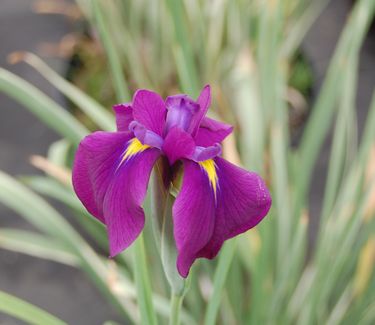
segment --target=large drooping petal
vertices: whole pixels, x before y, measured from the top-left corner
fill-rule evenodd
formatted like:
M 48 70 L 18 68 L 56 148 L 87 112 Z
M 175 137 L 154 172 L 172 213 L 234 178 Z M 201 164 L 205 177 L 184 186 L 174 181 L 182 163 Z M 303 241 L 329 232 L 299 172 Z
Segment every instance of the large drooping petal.
M 142 147 L 142 151 L 130 155 L 125 160 L 123 159 L 115 172 L 105 195 L 103 205 L 104 216 L 108 231 L 110 246 L 110 255 L 115 256 L 130 245 L 138 236 L 144 226 L 145 219 L 144 212 L 141 206 L 144 200 L 148 184 L 151 171 L 153 166 L 160 155 L 160 151 L 158 149 Z
M 72 179 L 74 188 L 77 195 L 83 204 L 90 213 L 101 221 L 105 223 L 103 211 L 103 202 L 105 194 L 108 188 L 118 164 L 120 158 L 126 147 L 128 142 L 132 136 L 130 132 L 104 132 L 100 131 L 91 134 L 82 140 L 77 150 L 74 162 Z
M 126 103 L 122 104 L 118 104 L 113 106 L 113 109 L 115 113 L 116 119 L 117 131 L 128 131 L 129 127 L 129 125 L 133 120 L 133 112 L 132 107 L 130 103 Z
M 216 143 L 220 143 L 232 132 L 233 128 L 231 125 L 217 121 L 207 117 L 204 117 L 201 122 L 200 126 L 197 133 L 195 137 L 195 141 L 198 146 L 208 147 L 213 145 Z
M 132 106 L 133 110 L 133 118 L 148 129 L 152 131 L 161 136 L 163 136 L 163 132 L 165 121 L 166 113 L 166 109 L 164 101 L 161 96 L 154 92 L 147 90 L 141 89 L 136 92 L 133 98 Z
M 174 235 L 178 252 L 177 265 L 178 270 L 182 277 L 187 277 L 191 266 L 196 258 L 198 254 L 211 238 L 214 228 L 215 198 L 215 194 L 205 171 L 199 164 L 185 159 L 184 164 L 184 175 L 181 189 L 173 206 Z
M 271 205 L 271 196 L 264 182 L 258 174 L 247 171 L 228 162 L 228 161 L 216 156 L 215 161 L 218 181 L 217 192 L 217 204 L 215 214 L 215 225 L 213 234 L 210 240 L 198 254 L 199 257 L 213 258 L 216 256 L 224 241 L 248 230 L 255 226 L 265 217 L 269 210 Z

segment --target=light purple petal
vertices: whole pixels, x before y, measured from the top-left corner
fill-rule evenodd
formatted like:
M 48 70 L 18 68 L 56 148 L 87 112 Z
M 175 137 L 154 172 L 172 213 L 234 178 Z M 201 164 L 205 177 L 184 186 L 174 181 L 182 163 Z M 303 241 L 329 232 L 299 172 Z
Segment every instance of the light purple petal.
M 129 126 L 129 130 L 132 131 L 137 138 L 142 144 L 146 144 L 152 147 L 156 148 L 161 149 L 162 146 L 164 141 L 162 137 L 152 131 L 146 129 L 143 125 L 136 121 L 132 121 Z
M 145 219 L 144 212 L 141 206 L 144 200 L 148 184 L 151 171 L 153 166 L 160 155 L 159 149 L 146 149 L 146 150 L 131 157 L 122 164 L 117 170 L 108 188 L 105 196 L 103 205 L 104 215 L 108 231 L 110 246 L 110 255 L 113 257 L 128 247 L 138 236 L 144 226 Z
M 143 125 L 148 129 L 152 131 L 161 136 L 163 136 L 163 131 L 165 122 L 166 110 L 165 104 L 163 99 L 157 93 L 147 90 L 141 89 L 136 92 L 133 98 L 133 104 L 132 102 L 134 120 L 138 121 L 139 123 Z
M 177 265 L 178 271 L 182 277 L 187 277 L 191 266 L 196 258 L 198 253 L 208 242 L 212 236 L 214 225 L 214 220 L 215 202 L 214 193 L 210 187 L 209 181 L 207 176 L 197 163 L 186 160 L 184 162 L 184 174 L 182 186 L 180 191 L 173 206 L 174 235 L 178 252 Z
M 205 85 L 200 94 L 197 100 L 197 101 L 200 106 L 200 110 L 203 112 L 202 117 L 205 116 L 206 113 L 208 109 L 211 104 L 211 89 L 210 85 Z
M 176 126 L 180 128 L 189 133 L 191 133 L 193 127 L 192 120 L 199 110 L 199 104 L 197 103 L 186 95 L 176 95 L 170 96 L 165 101 L 168 112 L 167 113 L 165 128 L 166 134 L 171 128 Z
M 164 143 L 162 149 L 164 153 L 167 157 L 172 166 L 178 159 L 191 157 L 193 155 L 195 148 L 195 143 L 191 135 L 178 127 L 173 127 L 168 133 L 165 139 L 164 138 Z
M 207 147 L 201 147 L 199 146 L 195 147 L 195 150 L 191 160 L 193 160 L 197 162 L 203 161 L 214 158 L 215 157 L 221 154 L 222 150 L 221 151 L 221 147 L 219 144 L 215 144 L 215 145 Z
M 195 141 L 197 146 L 201 146 L 206 147 L 214 145 L 216 143 L 220 143 L 233 131 L 233 126 L 228 124 L 216 121 L 210 118 L 204 117 L 202 120 L 201 124 L 195 137 Z
M 191 130 L 191 134 L 195 137 L 198 131 L 200 124 L 202 120 L 206 114 L 211 104 L 211 90 L 210 85 L 206 85 L 202 90 L 197 100 L 197 102 L 199 105 L 199 111 L 194 117 L 192 123 L 191 123 L 193 127 Z
M 129 127 L 129 125 L 133 120 L 133 112 L 132 108 L 131 103 L 125 103 L 123 104 L 118 104 L 113 106 L 113 110 L 114 110 L 116 116 L 116 120 L 117 130 L 119 131 L 123 131 L 127 132 Z
M 212 237 L 208 243 L 197 255 L 203 257 L 211 259 L 215 257 L 220 249 L 224 241 L 248 230 L 254 227 L 265 217 L 269 210 L 271 205 L 271 196 L 264 182 L 258 174 L 247 171 L 228 162 L 220 157 L 215 157 L 215 161 L 217 169 L 218 181 L 217 206 L 215 216 L 215 227 Z
M 75 157 L 72 176 L 73 184 L 76 193 L 79 198 L 88 211 L 100 221 L 104 222 L 103 205 L 104 196 L 112 179 L 120 158 L 126 147 L 127 143 L 133 135 L 129 132 L 104 132 L 100 131 L 91 134 L 82 140 L 77 150 Z

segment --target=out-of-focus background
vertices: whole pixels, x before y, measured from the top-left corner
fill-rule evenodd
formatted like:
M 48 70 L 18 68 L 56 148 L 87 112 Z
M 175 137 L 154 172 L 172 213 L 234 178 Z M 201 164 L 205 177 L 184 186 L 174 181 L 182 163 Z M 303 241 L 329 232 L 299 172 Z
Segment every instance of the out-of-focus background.
M 24 63 L 20 52 L 32 52 L 39 56 L 60 75 L 67 78 L 107 107 L 116 100 L 115 87 L 106 87 L 110 79 L 104 53 L 91 38 L 99 34 L 90 28 L 81 11 L 73 1 L 64 0 L 58 1 L 0 0 L 0 66 L 14 73 L 29 82 L 66 109 L 72 112 L 90 128 L 94 128 L 67 98 L 28 64 Z M 100 324 L 109 319 L 122 323 L 122 319 L 115 308 L 103 296 L 91 281 L 79 269 L 45 259 L 40 259 L 8 249 L 0 249 L 0 290 L 4 291 L 33 303 L 70 324 Z M 312 23 L 299 48 L 291 69 L 295 69 L 295 74 L 291 78 L 291 110 L 289 123 L 291 135 L 290 147 L 298 147 L 313 103 L 322 90 L 322 85 L 330 62 L 342 31 L 355 2 L 350 0 L 331 0 Z M 46 156 L 51 144 L 60 139 L 59 135 L 18 102 L 0 91 L 0 169 L 13 176 L 43 174 L 36 166 L 39 160 L 34 157 L 34 165 L 29 161 L 32 155 Z M 356 117 L 355 125 L 361 138 L 375 85 L 375 30 L 373 25 L 367 33 L 361 49 L 358 70 L 357 92 L 355 97 Z M 334 127 L 332 123 L 314 166 L 308 197 L 309 207 L 308 247 L 314 247 L 316 239 L 326 183 Z M 4 205 L 0 205 L 0 228 L 35 229 Z M 179 89 L 177 80 L 163 80 L 164 93 Z M 75 226 L 76 221 L 67 207 L 60 203 L 53 203 Z M 0 313 L 0 324 L 23 324 L 18 320 Z M 216 75 L 224 80 L 219 87 L 225 87 L 227 82 L 223 76 L 232 71 L 220 71 Z M 221 15 L 230 13 L 215 12 L 215 6 L 220 7 L 220 1 L 211 1 L 213 14 Z M 142 75 L 136 80 L 128 80 L 132 86 L 141 82 Z M 150 72 L 146 77 L 151 79 L 151 84 L 157 83 Z M 230 51 L 231 44 L 225 44 L 223 51 Z M 258 45 L 256 38 L 262 36 L 256 35 L 254 42 L 255 52 Z M 225 58 L 214 63 L 225 65 Z M 184 10 L 196 10 L 192 4 Z M 146 49 L 152 45 L 146 42 L 142 45 Z M 214 92 L 220 98 L 220 89 Z M 229 115 L 218 113 L 224 119 Z M 255 27 L 251 33 L 259 33 Z M 244 50 L 239 46 L 238 51 Z
M 0 253 L 0 289 L 32 302 L 65 320 L 70 324 L 101 324 L 108 319 L 116 319 L 116 313 L 106 301 L 100 295 L 95 287 L 80 271 L 70 267 L 2 249 Z M 39 14 L 37 8 L 39 2 L 27 0 L 1 0 L 0 8 L 0 66 L 6 68 L 27 80 L 64 106 L 68 105 L 66 99 L 57 90 L 30 67 L 25 64 L 11 65 L 8 60 L 8 55 L 15 51 L 30 51 L 41 55 L 61 75 L 67 74 L 71 60 L 68 53 L 61 53 L 59 48 L 62 41 L 71 34 L 80 31 L 80 27 L 76 22 L 63 13 Z M 16 176 L 23 174 L 34 173 L 38 171 L 30 164 L 30 157 L 37 154 L 45 155 L 50 144 L 59 138 L 56 134 L 22 106 L 4 94 L 0 93 L 0 130 L 0 169 Z M 0 227 L 15 227 L 28 230 L 31 226 L 1 204 L 0 209 Z M 21 324 L 20 321 L 0 313 L 0 324 Z M 73 1 L 50 1 L 58 5 L 62 4 L 62 8 L 69 8 Z

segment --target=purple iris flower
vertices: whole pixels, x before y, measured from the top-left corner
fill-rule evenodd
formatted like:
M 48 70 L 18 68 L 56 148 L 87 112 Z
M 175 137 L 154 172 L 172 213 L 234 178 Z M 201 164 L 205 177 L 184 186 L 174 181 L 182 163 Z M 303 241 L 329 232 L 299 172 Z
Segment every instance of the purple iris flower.
M 145 197 L 152 168 L 159 159 L 163 159 L 171 177 L 165 181 L 167 187 L 173 182 L 177 169 L 183 175 L 179 190 L 172 209 L 175 242 L 177 247 L 177 269 L 182 277 L 187 277 L 191 266 L 196 259 L 202 257 L 211 259 L 216 256 L 224 241 L 246 231 L 255 226 L 265 217 L 271 207 L 271 199 L 268 189 L 260 176 L 236 166 L 221 158 L 221 143 L 232 131 L 232 126 L 216 121 L 205 116 L 211 101 L 210 87 L 206 85 L 196 101 L 185 95 L 170 96 L 164 101 L 157 93 L 147 90 L 139 90 L 135 93 L 132 103 L 115 105 L 117 132 L 94 132 L 83 139 L 77 151 L 73 169 L 73 184 L 78 197 L 89 212 L 107 226 L 111 256 L 115 256 L 132 244 L 144 227 L 145 219 L 144 212 L 141 206 Z

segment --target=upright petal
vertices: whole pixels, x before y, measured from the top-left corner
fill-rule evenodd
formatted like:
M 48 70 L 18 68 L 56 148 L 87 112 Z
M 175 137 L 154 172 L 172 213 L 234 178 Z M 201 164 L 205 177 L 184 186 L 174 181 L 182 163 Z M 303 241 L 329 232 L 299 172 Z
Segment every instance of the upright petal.
M 215 194 L 211 187 L 209 178 L 206 173 L 200 165 L 192 161 L 184 160 L 184 174 L 182 186 L 173 207 L 174 235 L 178 252 L 177 265 L 178 270 L 181 276 L 187 277 L 191 266 L 199 253 L 206 245 L 212 236 L 214 228 Z
M 103 204 L 104 196 L 108 188 L 118 164 L 120 160 L 121 155 L 124 151 L 128 142 L 132 136 L 130 132 L 105 132 L 99 131 L 85 137 L 81 142 L 77 150 L 74 162 L 72 179 L 75 192 L 86 208 L 91 214 L 104 223 Z
M 116 120 L 117 130 L 120 131 L 128 131 L 129 127 L 129 125 L 133 120 L 133 118 L 132 107 L 130 103 L 126 103 L 122 104 L 118 104 L 113 106 L 113 110 L 114 110 L 116 116 Z
M 145 219 L 144 212 L 141 206 L 144 200 L 148 184 L 151 171 L 153 166 L 160 155 L 160 151 L 157 149 L 148 148 L 129 156 L 117 169 L 104 197 L 103 208 L 105 220 L 107 226 L 110 244 L 110 255 L 115 256 L 130 245 L 138 236 L 144 227 Z
M 271 205 L 271 196 L 263 180 L 255 173 L 247 171 L 228 162 L 220 157 L 216 157 L 215 160 L 217 171 L 218 183 L 217 204 L 215 216 L 215 225 L 212 237 L 205 247 L 197 254 L 201 257 L 210 258 L 214 258 L 220 249 L 224 241 L 248 230 L 255 226 L 265 217 L 269 210 Z
M 202 90 L 197 100 L 197 102 L 199 105 L 199 112 L 195 115 L 193 120 L 192 123 L 193 129 L 191 130 L 191 134 L 195 137 L 198 131 L 200 124 L 202 120 L 206 114 L 211 104 L 211 89 L 210 85 L 206 85 Z
M 233 128 L 231 125 L 217 121 L 207 117 L 204 117 L 201 122 L 200 126 L 197 133 L 195 137 L 195 141 L 198 146 L 208 147 L 213 145 L 216 143 L 220 143 L 232 132 Z
M 136 92 L 133 99 L 133 118 L 148 129 L 152 131 L 161 136 L 163 136 L 163 131 L 165 122 L 166 110 L 165 104 L 162 98 L 157 93 L 147 90 L 141 89 Z
M 211 89 L 210 85 L 205 85 L 200 94 L 197 100 L 197 101 L 200 106 L 200 110 L 202 113 L 202 117 L 205 116 L 206 113 L 208 109 L 211 104 Z

